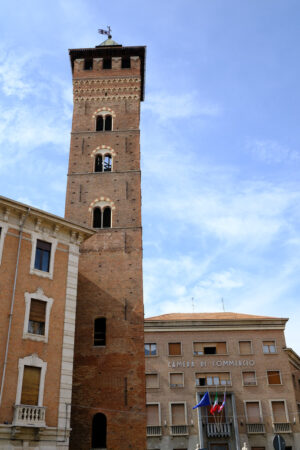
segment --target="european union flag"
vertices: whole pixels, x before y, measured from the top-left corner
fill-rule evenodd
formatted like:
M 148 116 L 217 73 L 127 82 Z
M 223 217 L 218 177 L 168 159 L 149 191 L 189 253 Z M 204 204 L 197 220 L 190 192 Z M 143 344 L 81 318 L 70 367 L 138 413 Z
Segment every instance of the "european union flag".
M 199 407 L 208 406 L 211 404 L 209 394 L 210 393 L 206 392 L 198 404 L 192 408 L 194 409 Z

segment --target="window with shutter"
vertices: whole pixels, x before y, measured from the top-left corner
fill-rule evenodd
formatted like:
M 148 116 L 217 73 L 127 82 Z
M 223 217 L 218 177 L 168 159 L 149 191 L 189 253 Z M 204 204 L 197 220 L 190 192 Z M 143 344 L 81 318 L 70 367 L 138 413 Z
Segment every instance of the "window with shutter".
M 159 405 L 157 404 L 148 404 L 147 406 L 146 404 L 147 418 L 147 426 L 160 426 L 159 413 Z
M 172 425 L 184 425 L 186 424 L 185 415 L 185 406 L 182 402 L 182 404 L 171 404 L 171 409 Z
M 239 353 L 242 355 L 252 354 L 252 342 L 250 341 L 239 341 Z
M 169 351 L 169 355 L 172 356 L 176 356 L 181 355 L 181 343 L 169 343 L 168 345 Z
M 158 374 L 146 374 L 146 388 L 157 388 L 159 387 Z
M 45 329 L 46 307 L 46 302 L 40 300 L 32 299 L 31 298 L 30 306 L 30 310 L 28 326 L 28 333 L 41 335 L 45 335 Z
M 272 401 L 272 408 L 274 423 L 284 423 L 288 422 L 286 415 L 285 404 L 285 402 L 283 401 Z
M 227 343 L 225 342 L 194 342 L 193 345 L 193 352 L 194 356 L 200 356 L 204 354 L 206 355 L 211 354 L 227 354 Z
M 173 388 L 183 387 L 184 383 L 184 374 L 182 373 L 170 373 L 170 387 Z
M 40 367 L 24 366 L 23 380 L 22 387 L 21 404 L 26 405 L 38 405 L 40 380 L 41 371 Z
M 261 423 L 260 410 L 259 402 L 257 401 L 253 401 L 255 402 L 246 402 L 246 408 L 247 422 L 250 424 L 257 423 Z
M 252 386 L 257 384 L 256 375 L 255 371 L 246 371 L 242 373 L 243 381 L 243 385 L 246 386 Z
M 276 385 L 281 384 L 281 378 L 280 371 L 267 371 L 268 383 L 271 385 Z

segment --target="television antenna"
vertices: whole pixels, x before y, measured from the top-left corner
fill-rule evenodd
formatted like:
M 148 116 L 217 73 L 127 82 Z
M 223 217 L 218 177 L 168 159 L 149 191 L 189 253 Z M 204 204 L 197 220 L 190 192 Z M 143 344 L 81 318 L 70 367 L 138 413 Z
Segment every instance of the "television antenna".
M 98 33 L 100 34 L 107 35 L 109 40 L 110 39 L 112 38 L 112 31 L 110 26 L 107 26 L 107 30 L 102 29 L 98 29 Z
M 223 310 L 224 313 L 225 311 L 225 306 L 223 296 L 221 299 Z

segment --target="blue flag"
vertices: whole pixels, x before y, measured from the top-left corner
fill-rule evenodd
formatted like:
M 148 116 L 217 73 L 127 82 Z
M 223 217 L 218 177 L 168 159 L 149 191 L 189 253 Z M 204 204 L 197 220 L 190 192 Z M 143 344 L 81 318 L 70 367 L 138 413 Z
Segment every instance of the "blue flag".
M 208 406 L 211 404 L 209 394 L 210 393 L 206 392 L 198 404 L 192 408 L 194 409 L 199 407 Z

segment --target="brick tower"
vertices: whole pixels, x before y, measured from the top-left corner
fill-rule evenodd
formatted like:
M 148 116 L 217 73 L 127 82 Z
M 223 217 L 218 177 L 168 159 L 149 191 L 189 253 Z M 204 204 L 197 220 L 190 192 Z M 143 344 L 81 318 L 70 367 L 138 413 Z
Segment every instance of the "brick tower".
M 104 448 L 108 450 L 120 450 L 124 449 L 145 450 L 146 444 L 143 327 L 141 196 L 141 187 L 139 129 L 140 103 L 144 96 L 145 47 L 123 47 L 112 40 L 110 35 L 107 40 L 94 48 L 69 50 L 73 76 L 74 102 L 65 217 L 79 224 L 93 227 L 97 232 L 82 245 L 79 267 L 72 407 L 72 418 L 71 449 Z

